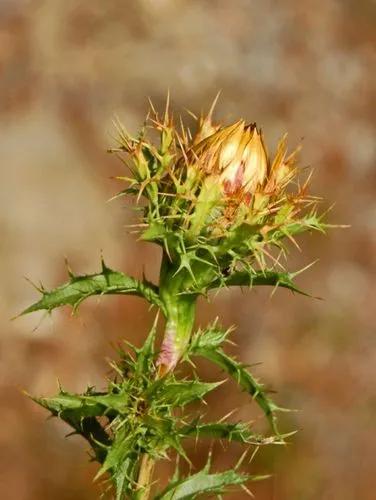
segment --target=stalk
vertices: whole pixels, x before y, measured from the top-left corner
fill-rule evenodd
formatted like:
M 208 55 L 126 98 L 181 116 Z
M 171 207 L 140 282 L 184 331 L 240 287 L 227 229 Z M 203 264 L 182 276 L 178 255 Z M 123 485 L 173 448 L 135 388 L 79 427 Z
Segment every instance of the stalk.
M 184 352 L 189 342 L 193 327 L 195 315 L 197 295 L 183 294 L 187 285 L 187 276 L 176 274 L 176 267 L 164 251 L 162 259 L 160 275 L 160 294 L 166 309 L 166 323 L 165 330 L 160 352 L 157 361 L 158 368 L 156 374 L 156 378 L 161 378 L 174 370 L 181 356 Z M 137 500 L 148 500 L 150 493 L 153 476 L 155 461 L 150 455 L 144 453 L 141 457 L 137 483 Z
M 160 277 L 160 296 L 164 304 L 166 311 L 166 327 L 160 353 L 157 362 L 159 376 L 163 376 L 174 369 L 187 346 L 192 332 L 195 318 L 197 295 L 185 293 L 191 282 L 191 278 L 187 271 L 177 273 L 177 266 L 164 251 L 162 259 Z
M 137 500 L 148 500 L 150 492 L 155 461 L 151 456 L 146 453 L 142 455 L 138 477 L 137 484 Z

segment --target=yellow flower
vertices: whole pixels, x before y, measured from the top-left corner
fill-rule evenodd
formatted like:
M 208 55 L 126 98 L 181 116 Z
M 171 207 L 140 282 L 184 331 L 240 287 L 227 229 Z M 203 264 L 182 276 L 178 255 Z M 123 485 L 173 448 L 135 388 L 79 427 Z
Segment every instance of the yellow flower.
M 208 174 L 218 174 L 224 193 L 230 196 L 240 192 L 253 193 L 263 184 L 267 174 L 267 157 L 261 135 L 255 124 L 246 125 L 244 121 L 240 121 L 232 125 L 222 128 L 202 141 L 197 146 L 193 151 L 194 158 L 199 167 Z

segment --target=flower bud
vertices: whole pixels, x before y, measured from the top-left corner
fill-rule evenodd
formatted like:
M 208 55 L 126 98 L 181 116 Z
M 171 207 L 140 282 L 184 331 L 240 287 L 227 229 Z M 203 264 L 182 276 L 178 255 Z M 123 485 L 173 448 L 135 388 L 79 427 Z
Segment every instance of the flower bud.
M 208 174 L 218 174 L 225 194 L 230 196 L 239 192 L 252 193 L 264 182 L 267 172 L 267 158 L 261 135 L 255 125 L 246 125 L 244 121 L 240 121 L 230 126 L 225 127 L 216 132 L 200 143 L 194 151 L 194 154 L 200 167 Z
M 255 125 L 243 127 L 242 134 L 235 153 L 227 166 L 223 161 L 221 178 L 224 186 L 224 190 L 226 194 L 231 194 L 242 190 L 247 193 L 253 193 L 264 181 L 267 171 L 267 159 L 261 136 L 258 131 Z M 222 154 L 225 160 L 229 157 L 228 152 L 230 148 L 230 144 L 226 144 L 224 148 L 225 155 Z M 238 136 L 233 138 L 238 141 Z M 236 145 L 235 141 L 232 148 Z

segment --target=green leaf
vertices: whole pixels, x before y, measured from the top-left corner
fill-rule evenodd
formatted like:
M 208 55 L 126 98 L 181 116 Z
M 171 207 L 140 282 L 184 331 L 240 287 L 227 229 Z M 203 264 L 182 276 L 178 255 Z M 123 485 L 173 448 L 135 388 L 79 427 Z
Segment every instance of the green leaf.
M 141 349 L 134 348 L 137 356 L 134 367 L 135 375 L 139 377 L 144 376 L 151 372 L 153 363 L 154 355 L 154 345 L 155 341 L 158 318 L 158 313 L 150 332 L 143 345 Z
M 222 255 L 236 248 L 240 253 L 249 252 L 248 244 L 251 238 L 259 233 L 261 226 L 247 223 L 243 223 L 234 227 L 229 230 L 227 236 L 221 243 L 218 247 L 218 251 Z
M 83 418 L 89 416 L 102 416 L 112 410 L 118 413 L 122 413 L 126 412 L 126 407 L 128 400 L 128 395 L 124 392 L 116 394 L 112 393 L 89 395 L 82 395 L 70 394 L 62 390 L 57 396 L 46 398 L 32 398 L 39 404 L 53 413 L 60 415 L 68 412 L 78 418 Z
M 278 240 L 282 239 L 286 237 L 290 237 L 301 234 L 303 232 L 315 230 L 324 233 L 329 226 L 323 222 L 325 214 L 319 215 L 314 211 L 300 219 L 285 223 L 281 227 L 274 230 L 270 232 L 270 237 L 274 240 Z M 276 224 L 280 223 L 278 215 L 276 218 Z M 284 218 L 282 214 L 282 222 Z
M 158 288 L 154 285 L 146 281 L 140 281 L 134 278 L 128 276 L 121 272 L 114 271 L 110 269 L 102 262 L 102 272 L 98 274 L 75 276 L 70 273 L 70 281 L 54 289 L 49 291 L 43 288 L 39 290 L 42 294 L 42 298 L 23 311 L 21 315 L 27 314 L 39 310 L 45 310 L 49 312 L 58 307 L 66 305 L 71 305 L 75 311 L 84 299 L 96 295 L 117 294 L 127 294 L 139 296 L 146 298 L 150 303 L 164 309 L 163 303 L 161 301 L 158 294 Z
M 269 421 L 274 432 L 279 435 L 277 428 L 277 421 L 276 412 L 282 411 L 266 393 L 263 386 L 256 380 L 243 364 L 227 355 L 218 345 L 212 345 L 208 344 L 205 333 L 202 333 L 201 336 L 194 336 L 193 341 L 190 345 L 187 352 L 187 356 L 201 356 L 213 362 L 219 366 L 225 371 L 245 390 L 251 395 L 263 411 Z M 209 335 L 211 335 L 211 331 L 209 328 Z
M 133 432 L 128 427 L 124 425 L 117 430 L 111 445 L 107 447 L 107 452 L 102 466 L 95 477 L 96 480 L 108 472 L 114 485 L 116 493 L 115 500 L 124 500 L 127 498 L 134 498 L 133 494 L 137 479 L 138 464 L 141 454 L 141 452 L 137 444 L 137 435 Z
M 73 429 L 75 434 L 79 434 L 86 439 L 94 451 L 96 460 L 101 463 L 104 461 L 106 454 L 106 448 L 110 443 L 110 438 L 104 429 L 97 420 L 96 417 L 105 415 L 108 410 L 102 399 L 106 396 L 102 396 L 98 401 L 93 397 L 87 397 L 71 394 L 61 391 L 56 397 L 48 398 L 37 398 L 31 397 L 34 401 L 50 411 L 53 416 L 57 416 L 67 423 Z
M 209 325 L 204 331 L 200 329 L 192 335 L 189 349 L 188 353 L 195 349 L 206 349 L 204 348 L 214 349 L 221 346 L 224 342 L 228 341 L 227 339 L 233 328 L 229 328 L 227 331 L 217 326 L 217 320 L 215 320 L 213 324 Z
M 133 463 L 136 462 L 139 452 L 136 448 L 137 446 L 137 436 L 134 432 L 130 432 L 126 425 L 121 426 L 116 432 L 115 437 L 108 449 L 106 457 L 102 466 L 95 478 L 96 479 L 103 475 L 107 471 L 111 469 L 111 476 L 116 479 L 117 472 L 123 475 L 125 470 Z
M 295 276 L 300 273 L 265 271 L 249 272 L 251 271 L 238 271 L 233 273 L 228 277 L 221 280 L 216 280 L 211 283 L 210 288 L 212 289 L 224 286 L 246 286 L 250 288 L 257 286 L 270 286 L 286 288 L 297 293 L 308 296 L 308 294 L 299 289 L 295 284 L 293 280 Z
M 250 430 L 249 426 L 243 423 L 206 423 L 204 424 L 194 423 L 178 429 L 181 436 L 187 437 L 204 438 L 223 439 L 240 442 L 247 444 L 261 445 L 275 443 L 281 442 L 275 436 L 267 437 L 254 433 Z
M 122 500 L 125 498 L 124 493 L 127 492 L 131 494 L 131 487 L 132 482 L 130 480 L 134 474 L 134 468 L 136 462 L 130 459 L 126 459 L 121 465 L 121 467 L 118 467 L 112 478 L 115 485 L 115 500 Z
M 221 349 L 215 350 L 206 349 L 197 351 L 197 354 L 203 356 L 216 364 L 226 371 L 240 386 L 250 394 L 260 407 L 269 421 L 272 428 L 275 433 L 278 434 L 276 412 L 280 409 L 266 393 L 263 387 L 241 363 L 235 360 L 226 354 Z
M 195 400 L 203 398 L 205 394 L 222 384 L 224 382 L 207 383 L 196 380 L 189 380 L 169 382 L 163 379 L 156 381 L 149 389 L 146 394 L 146 395 L 151 402 L 160 405 L 165 405 L 174 407 L 183 406 Z
M 239 473 L 234 470 L 229 470 L 225 472 L 210 474 L 206 468 L 201 471 L 191 476 L 179 480 L 171 484 L 162 492 L 156 496 L 154 500 L 189 500 L 194 499 L 205 493 L 219 494 L 223 492 L 225 487 L 233 485 L 241 485 L 253 478 L 251 476 Z
M 142 232 L 141 239 L 147 241 L 157 241 L 162 242 L 165 237 L 166 237 L 167 233 L 166 225 L 162 223 L 154 221 L 150 223 L 148 227 Z

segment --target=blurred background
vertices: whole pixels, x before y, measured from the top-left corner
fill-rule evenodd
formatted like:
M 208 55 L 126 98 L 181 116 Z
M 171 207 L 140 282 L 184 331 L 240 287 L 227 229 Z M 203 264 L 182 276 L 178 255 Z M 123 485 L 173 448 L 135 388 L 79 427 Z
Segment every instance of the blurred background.
M 1 157 L 0 238 L 0 495 L 2 500 L 97 499 L 103 489 L 92 481 L 97 465 L 88 463 L 87 445 L 77 437 L 63 440 L 69 430 L 24 396 L 22 389 L 34 395 L 51 395 L 57 391 L 57 379 L 69 391 L 82 391 L 88 384 L 100 386 L 108 367 L 106 359 L 114 355 L 113 344 L 125 337 L 139 345 L 153 317 L 139 298 L 111 297 L 87 301 L 76 318 L 65 309 L 43 319 L 36 314 L 10 322 L 10 318 L 39 297 L 23 276 L 52 288 L 66 279 L 65 255 L 76 272 L 98 272 L 101 250 L 110 267 L 155 280 L 159 262 L 159 250 L 139 243 L 123 228 L 130 216 L 120 202 L 106 202 L 120 187 L 111 177 L 122 172 L 122 167 L 105 149 L 113 143 L 113 118 L 118 115 L 132 133 L 142 124 L 149 96 L 161 110 L 169 87 L 174 109 L 186 116 L 185 107 L 197 113 L 208 108 L 218 90 L 223 89 L 216 117 L 226 122 L 243 117 L 262 126 L 270 152 L 286 130 L 291 148 L 303 141 L 302 164 L 315 167 L 312 190 L 335 205 L 328 217 L 330 223 L 351 224 L 351 228 L 301 237 L 302 252 L 291 251 L 290 269 L 300 269 L 319 257 L 319 262 L 299 278 L 299 285 L 325 300 L 307 299 L 279 289 L 272 298 L 269 290 L 221 292 L 210 304 L 200 303 L 198 323 L 204 325 L 220 313 L 225 326 L 236 324 L 234 353 L 245 363 L 260 363 L 252 371 L 277 392 L 275 399 L 283 406 L 300 410 L 284 417 L 284 430 L 300 429 L 289 447 L 262 449 L 250 466 L 251 472 L 272 472 L 273 478 L 250 486 L 258 500 L 374 500 L 376 488 L 375 375 L 376 357 L 375 312 L 376 176 L 375 119 L 376 5 L 374 0 L 318 0 L 273 2 L 269 0 L 131 0 L 93 1 L 0 0 L 0 151 Z M 247 396 L 228 383 L 208 401 L 207 414 L 211 419 L 237 408 L 234 418 L 261 420 Z M 214 466 L 219 469 L 232 466 L 241 454 L 240 446 L 213 447 Z M 209 442 L 191 450 L 197 468 L 206 460 Z M 221 373 L 203 364 L 200 371 L 209 380 L 221 379 Z M 166 462 L 158 473 L 162 479 L 173 467 Z M 243 492 L 228 498 L 247 498 Z

